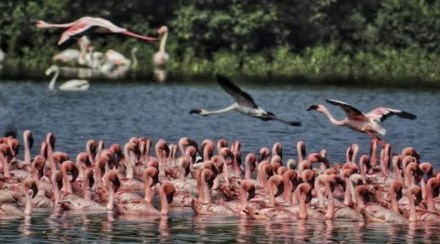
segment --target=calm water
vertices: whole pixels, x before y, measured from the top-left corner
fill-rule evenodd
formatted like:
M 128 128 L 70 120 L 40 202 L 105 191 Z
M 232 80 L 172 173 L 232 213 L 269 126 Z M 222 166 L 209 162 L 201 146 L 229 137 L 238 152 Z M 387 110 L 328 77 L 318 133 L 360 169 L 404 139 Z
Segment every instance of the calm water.
M 180 137 L 186 136 L 199 141 L 206 138 L 214 139 L 241 140 L 243 152 L 257 152 L 261 146 L 271 147 L 277 140 L 283 143 L 285 156 L 296 158 L 295 144 L 299 139 L 306 142 L 308 152 L 318 151 L 324 147 L 328 150 L 330 162 L 344 161 L 345 149 L 352 143 L 359 143 L 362 154 L 369 151 L 369 137 L 344 128 L 332 126 L 322 113 L 305 111 L 310 104 L 325 103 L 324 98 L 340 99 L 354 105 L 364 112 L 379 106 L 393 107 L 417 114 L 418 119 L 413 121 L 391 118 L 384 122 L 387 132 L 385 139 L 392 144 L 393 150 L 398 151 L 407 146 L 413 146 L 420 152 L 422 161 L 431 161 L 436 168 L 440 167 L 440 91 L 428 91 L 385 89 L 361 89 L 328 87 L 320 88 L 289 86 L 276 86 L 241 84 L 242 88 L 252 95 L 260 106 L 286 119 L 297 119 L 302 121 L 303 127 L 290 127 L 275 121 L 267 122 L 243 116 L 235 112 L 207 117 L 187 114 L 193 108 L 220 108 L 228 105 L 234 101 L 214 83 L 194 84 L 174 84 L 122 83 L 115 84 L 101 83 L 92 83 L 90 90 L 85 92 L 47 91 L 47 84 L 29 81 L 13 82 L 1 81 L 0 86 L 0 128 L 15 127 L 21 135 L 23 129 L 32 129 L 37 146 L 49 131 L 57 136 L 57 149 L 73 154 L 83 151 L 88 139 L 104 140 L 107 145 L 126 142 L 130 136 L 144 136 L 156 141 L 160 138 L 176 143 Z M 320 243 L 324 242 L 375 243 L 386 241 L 390 243 L 410 242 L 419 243 L 440 242 L 438 235 L 440 229 L 438 225 L 399 226 L 376 224 L 363 225 L 346 222 L 265 222 L 234 218 L 195 218 L 190 210 L 180 210 L 172 213 L 169 219 L 126 219 L 72 212 L 62 216 L 52 216 L 48 213 L 34 213 L 31 219 L 0 219 L 0 239 L 21 242 L 58 241 L 103 242 L 159 242 L 163 243 L 188 242 L 298 242 Z M 345 114 L 337 107 L 327 105 L 336 118 L 342 118 Z M 32 154 L 38 153 L 38 146 L 33 149 Z

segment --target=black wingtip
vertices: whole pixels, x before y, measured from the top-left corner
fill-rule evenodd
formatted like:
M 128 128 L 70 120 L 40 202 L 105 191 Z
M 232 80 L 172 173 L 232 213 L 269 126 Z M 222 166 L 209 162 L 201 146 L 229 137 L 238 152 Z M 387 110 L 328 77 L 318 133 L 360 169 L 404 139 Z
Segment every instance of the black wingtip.
M 402 111 L 400 117 L 408 119 L 413 120 L 417 118 L 417 116 L 413 114 L 408 112 Z
M 293 121 L 289 123 L 289 125 L 294 126 L 302 126 L 301 122 L 297 121 Z

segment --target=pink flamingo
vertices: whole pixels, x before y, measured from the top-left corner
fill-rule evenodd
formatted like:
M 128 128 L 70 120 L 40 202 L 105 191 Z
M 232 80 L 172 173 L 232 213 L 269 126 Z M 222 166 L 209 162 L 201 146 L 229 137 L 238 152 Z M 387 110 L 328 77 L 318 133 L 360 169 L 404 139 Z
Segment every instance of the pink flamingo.
M 303 220 L 308 219 L 308 213 L 307 204 L 311 199 L 311 193 L 312 187 L 307 183 L 302 183 L 297 186 L 295 193 L 297 196 L 299 202 L 298 211 L 292 212 L 292 211 L 282 207 L 276 207 L 264 208 L 257 210 L 253 209 L 252 207 L 248 207 L 243 211 L 247 214 L 253 219 L 296 219 Z
M 38 190 L 35 180 L 31 179 L 26 179 L 21 183 L 21 187 L 16 191 L 6 190 L 1 190 L 0 193 L 0 198 L 5 198 L 1 196 L 9 195 L 11 199 L 15 199 L 13 201 L 9 202 L 4 201 L 0 201 L 0 216 L 9 215 L 19 215 L 30 216 L 32 212 L 32 198 L 37 194 Z M 25 206 L 24 210 L 18 205 L 17 199 L 22 198 L 23 192 L 25 196 L 24 202 Z
M 245 160 L 245 173 L 244 178 L 246 179 L 250 179 L 252 171 L 254 171 L 256 167 L 256 163 L 257 159 L 256 155 L 253 153 L 248 153 Z
M 399 214 L 376 203 L 371 201 L 370 191 L 368 186 L 362 185 L 358 185 L 355 190 L 355 194 L 357 206 L 357 210 L 364 214 L 366 221 L 376 222 L 397 223 L 406 223 L 408 222 L 406 218 Z
M 68 28 L 61 36 L 58 42 L 58 45 L 61 45 L 70 39 L 76 37 L 85 35 L 90 32 L 103 33 L 114 33 L 121 34 L 136 38 L 147 41 L 156 41 L 157 39 L 152 37 L 141 35 L 127 30 L 127 29 L 117 26 L 106 19 L 95 17 L 84 16 L 74 21 L 69 23 L 59 24 L 54 24 L 48 23 L 42 20 L 37 20 L 35 25 L 39 28 Z
M 325 106 L 321 104 L 315 105 L 311 105 L 308 109 L 308 111 L 313 110 L 323 113 L 327 116 L 331 123 L 338 126 L 346 126 L 355 131 L 369 134 L 373 138 L 381 139 L 377 136 L 379 135 L 383 136 L 386 134 L 386 130 L 379 124 L 389 117 L 393 115 L 397 115 L 398 117 L 411 120 L 416 119 L 416 115 L 400 110 L 391 108 L 379 107 L 374 109 L 368 113 L 365 114 L 356 108 L 344 102 L 330 99 L 326 99 L 326 102 L 341 107 L 345 113 L 347 117 L 341 120 L 336 120 Z
M 202 141 L 199 152 L 203 154 L 201 155 L 203 160 L 210 160 L 212 157 L 214 153 L 215 147 L 215 145 L 213 141 L 208 139 L 206 139 Z
M 420 187 L 416 185 L 412 185 L 405 193 L 408 198 L 409 207 L 408 220 L 411 222 L 424 222 L 429 221 L 440 222 L 440 215 L 436 212 L 428 211 L 426 210 L 416 209 L 416 207 L 420 202 L 422 198 L 421 194 L 422 195 Z
M 169 204 L 173 201 L 173 197 L 176 191 L 176 190 L 173 184 L 169 182 L 165 182 L 160 185 L 159 190 L 159 197 L 161 206 L 160 211 L 151 205 L 144 202 L 140 202 L 134 201 L 124 203 L 120 202 L 115 205 L 118 214 L 123 215 L 151 216 L 160 216 L 164 217 L 168 216 L 169 212 Z

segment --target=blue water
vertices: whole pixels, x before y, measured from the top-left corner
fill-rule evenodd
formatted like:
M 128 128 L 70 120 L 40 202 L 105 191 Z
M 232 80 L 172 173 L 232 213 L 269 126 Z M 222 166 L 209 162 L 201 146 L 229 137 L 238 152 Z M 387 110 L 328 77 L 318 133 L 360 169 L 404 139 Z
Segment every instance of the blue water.
M 123 83 L 93 83 L 87 92 L 48 91 L 47 83 L 28 81 L 1 81 L 0 86 L 0 130 L 16 129 L 20 135 L 24 129 L 32 130 L 35 141 L 33 155 L 38 153 L 40 143 L 48 132 L 56 134 L 56 149 L 74 155 L 84 150 L 87 139 L 103 140 L 107 145 L 126 142 L 132 136 L 150 137 L 155 143 L 160 137 L 175 144 L 181 136 L 187 136 L 199 142 L 207 138 L 214 139 L 241 140 L 243 152 L 256 152 L 263 146 L 270 147 L 276 142 L 282 142 L 286 158 L 296 158 L 295 144 L 299 140 L 305 140 L 308 153 L 326 148 L 331 162 L 345 161 L 345 149 L 354 142 L 360 144 L 360 153 L 369 153 L 369 137 L 346 128 L 332 126 L 325 116 L 315 111 L 306 112 L 310 104 L 324 103 L 339 120 L 345 115 L 340 108 L 325 103 L 324 99 L 331 98 L 345 101 L 366 112 L 378 106 L 397 108 L 417 114 L 418 118 L 413 121 L 392 117 L 382 123 L 387 130 L 384 140 L 391 143 L 396 153 L 406 146 L 414 146 L 421 155 L 421 160 L 431 162 L 437 169 L 440 165 L 440 91 L 393 89 L 375 89 L 265 85 L 239 84 L 243 89 L 252 95 L 259 106 L 274 113 L 283 118 L 301 120 L 303 127 L 290 127 L 276 121 L 264 121 L 244 116 L 236 112 L 206 117 L 187 114 L 191 109 L 200 107 L 214 109 L 227 106 L 234 101 L 213 82 L 184 84 L 176 83 L 160 84 L 139 82 Z M 258 221 L 235 217 L 229 218 L 202 218 L 193 216 L 192 209 L 172 211 L 169 219 L 130 219 L 83 213 L 66 213 L 61 216 L 54 216 L 49 212 L 34 213 L 30 219 L 20 217 L 9 219 L 0 219 L 0 240 L 24 243 L 74 241 L 78 243 L 102 242 L 193 243 L 213 242 L 224 243 L 236 242 L 275 243 L 385 243 L 439 243 L 438 233 L 440 228 L 434 224 L 415 225 L 363 224 L 347 222 L 337 222 Z

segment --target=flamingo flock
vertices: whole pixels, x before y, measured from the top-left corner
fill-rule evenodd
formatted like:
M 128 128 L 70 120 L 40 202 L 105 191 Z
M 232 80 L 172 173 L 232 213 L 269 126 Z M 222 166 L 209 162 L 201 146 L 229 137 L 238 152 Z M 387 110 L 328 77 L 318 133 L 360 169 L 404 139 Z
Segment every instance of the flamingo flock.
M 70 155 L 56 147 L 56 136 L 49 132 L 40 144 L 39 153 L 32 156 L 33 138 L 31 130 L 24 131 L 22 142 L 12 136 L 0 137 L 0 216 L 31 216 L 34 209 L 46 209 L 57 213 L 75 210 L 110 213 L 116 216 L 133 216 L 145 218 L 165 218 L 175 211 L 188 208 L 196 215 L 221 216 L 236 216 L 258 220 L 330 220 L 342 219 L 358 222 L 375 222 L 404 224 L 429 221 L 440 222 L 440 173 L 434 170 L 431 163 L 421 161 L 421 155 L 412 147 L 392 151 L 392 145 L 379 138 L 387 132 L 379 123 L 392 115 L 407 119 L 416 119 L 415 115 L 398 109 L 378 107 L 367 114 L 340 100 L 329 99 L 325 101 L 342 108 L 348 117 L 337 121 L 323 104 L 312 105 L 307 109 L 324 113 L 333 125 L 346 126 L 356 131 L 370 135 L 369 154 L 359 155 L 360 145 L 354 143 L 346 148 L 346 159 L 332 164 L 325 151 L 307 153 L 305 142 L 299 141 L 291 148 L 296 148 L 297 158 L 286 158 L 283 152 L 286 147 L 279 142 L 254 149 L 258 153 L 244 152 L 240 141 L 234 141 L 206 139 L 200 142 L 184 137 L 173 143 L 160 138 L 156 143 L 145 137 L 133 137 L 123 144 L 112 144 L 106 146 L 105 142 L 91 139 L 85 142 L 83 150 L 76 155 Z M 217 74 L 217 80 L 222 89 L 236 101 L 229 106 L 219 110 L 193 109 L 189 113 L 203 116 L 228 112 L 234 110 L 246 115 L 266 121 L 273 120 L 292 126 L 301 126 L 301 122 L 282 119 L 258 106 L 251 96 L 225 77 Z M 91 32 L 117 33 L 148 41 L 157 39 L 131 32 L 104 19 L 85 16 L 68 24 L 50 24 L 40 20 L 36 22 L 38 28 L 66 28 L 59 41 L 59 45 Z M 157 70 L 164 69 L 170 56 L 164 51 L 168 29 L 164 26 L 157 31 L 161 38 L 161 48 L 153 57 Z M 93 60 L 94 53 L 87 44 L 83 44 L 89 55 L 72 52 L 80 60 L 86 63 Z M 24 147 L 23 158 L 19 158 L 18 149 Z
M 345 160 L 331 163 L 325 154 L 318 152 L 307 153 L 305 141 L 296 142 L 297 158 L 285 158 L 283 152 L 287 148 L 277 141 L 271 146 L 244 153 L 240 142 L 221 139 L 217 141 L 206 139 L 200 142 L 184 137 L 173 143 L 160 138 L 155 144 L 147 137 L 132 137 L 124 144 L 112 144 L 106 147 L 105 142 L 91 139 L 86 142 L 82 151 L 75 155 L 69 155 L 57 147 L 55 134 L 49 132 L 39 144 L 39 153 L 32 155 L 31 151 L 34 145 L 33 134 L 29 129 L 23 132 L 22 142 L 12 136 L 0 138 L 0 216 L 31 216 L 34 209 L 44 209 L 58 213 L 75 210 L 110 213 L 116 216 L 133 216 L 145 218 L 167 218 L 172 212 L 187 208 L 196 215 L 221 216 L 236 216 L 258 220 L 278 219 L 297 220 L 331 220 L 342 219 L 359 222 L 411 223 L 431 221 L 440 222 L 440 173 L 435 171 L 431 163 L 421 161 L 421 155 L 411 146 L 395 152 L 388 142 L 380 148 L 378 139 L 372 138 L 368 154 L 358 155 L 360 146 L 356 144 L 347 146 Z M 24 149 L 23 158 L 18 157 L 19 147 Z

